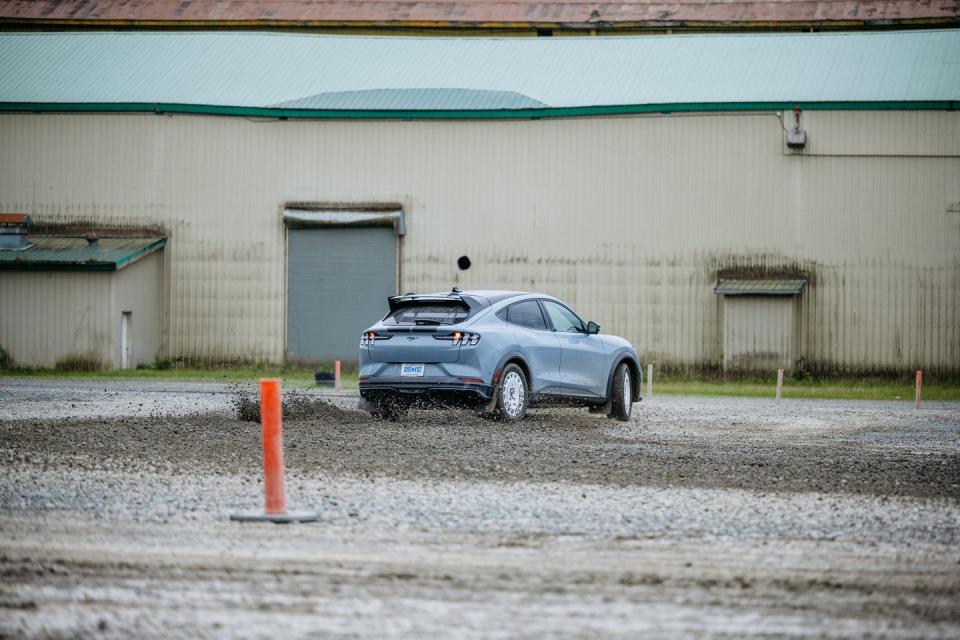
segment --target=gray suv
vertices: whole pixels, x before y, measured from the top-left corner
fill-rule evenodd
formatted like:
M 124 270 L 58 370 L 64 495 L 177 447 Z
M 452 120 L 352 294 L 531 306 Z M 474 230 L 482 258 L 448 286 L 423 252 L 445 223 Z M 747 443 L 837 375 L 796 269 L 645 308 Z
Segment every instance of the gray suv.
M 642 370 L 635 349 L 621 337 L 600 335 L 597 323 L 583 321 L 566 303 L 545 294 L 501 291 L 462 291 L 456 288 L 451 292 L 422 295 L 408 294 L 388 298 L 389 314 L 365 331 L 360 339 L 359 380 L 362 408 L 388 420 L 401 419 L 412 405 L 462 406 L 508 421 L 520 421 L 530 405 L 581 405 L 623 421 L 629 420 L 633 402 L 641 400 Z

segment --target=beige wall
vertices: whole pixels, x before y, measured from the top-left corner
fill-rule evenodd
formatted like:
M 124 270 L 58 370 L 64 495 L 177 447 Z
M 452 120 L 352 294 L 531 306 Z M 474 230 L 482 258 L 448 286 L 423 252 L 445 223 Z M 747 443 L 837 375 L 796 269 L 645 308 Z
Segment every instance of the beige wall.
M 136 368 L 139 364 L 152 365 L 161 348 L 162 323 L 163 323 L 161 262 L 162 252 L 156 252 L 116 272 L 113 290 L 111 324 L 116 337 L 113 343 L 112 354 L 112 364 L 114 368 L 121 368 L 121 316 L 124 311 L 132 312 L 131 345 L 132 355 L 131 368 Z
M 121 368 L 120 328 L 122 311 L 133 311 L 133 366 L 152 363 L 161 346 L 161 326 L 163 319 L 161 297 L 161 253 L 154 253 L 119 271 L 90 272 L 76 271 L 40 271 L 34 272 L 0 271 L 0 345 L 6 348 L 19 366 L 53 368 L 60 364 L 98 368 Z
M 112 276 L 110 272 L 66 272 L 62 271 L 22 272 L 0 271 L 0 344 L 8 350 L 16 363 L 21 366 L 51 368 L 69 360 L 75 366 L 83 363 L 96 368 L 111 365 L 112 328 L 108 314 L 111 307 Z
M 958 112 L 805 112 L 802 122 L 810 137 L 810 153 L 796 154 L 785 149 L 777 114 L 711 114 L 526 121 L 392 122 L 279 121 L 195 116 L 113 115 L 0 115 L 0 210 L 25 210 L 41 222 L 89 221 L 108 226 L 162 225 L 171 236 L 165 254 L 169 302 L 165 349 L 173 355 L 218 359 L 282 359 L 285 299 L 283 204 L 293 202 L 402 202 L 407 214 L 400 289 L 426 291 L 459 286 L 535 289 L 563 297 L 609 332 L 626 335 L 646 358 L 665 364 L 721 367 L 723 346 L 721 300 L 712 292 L 718 270 L 755 273 L 806 272 L 811 282 L 800 298 L 800 355 L 810 366 L 856 370 L 924 368 L 960 370 L 960 133 Z M 454 261 L 465 253 L 474 264 L 468 272 L 458 272 Z

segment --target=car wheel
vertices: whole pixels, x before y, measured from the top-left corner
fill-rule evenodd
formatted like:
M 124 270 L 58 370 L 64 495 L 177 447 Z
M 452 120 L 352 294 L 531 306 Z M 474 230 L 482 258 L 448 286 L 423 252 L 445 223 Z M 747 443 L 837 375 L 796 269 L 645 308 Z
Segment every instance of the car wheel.
M 632 408 L 632 387 L 630 377 L 630 371 L 627 363 L 622 363 L 615 369 L 611 395 L 612 410 L 609 416 L 621 421 L 629 421 Z
M 498 419 L 511 422 L 516 422 L 523 419 L 528 403 L 528 388 L 526 378 L 521 368 L 514 364 L 509 364 L 503 369 L 500 379 L 500 383 L 497 393 L 497 404 L 496 415 Z
M 401 400 L 392 398 L 380 400 L 378 407 L 377 415 L 384 420 L 394 422 L 402 420 L 406 415 L 409 409 L 409 405 Z

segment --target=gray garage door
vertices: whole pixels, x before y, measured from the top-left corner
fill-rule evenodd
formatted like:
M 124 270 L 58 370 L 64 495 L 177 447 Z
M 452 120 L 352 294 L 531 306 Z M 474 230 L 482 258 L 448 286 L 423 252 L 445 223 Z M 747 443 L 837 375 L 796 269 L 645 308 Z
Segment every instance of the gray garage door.
M 338 359 L 352 363 L 357 360 L 360 333 L 387 313 L 386 297 L 395 294 L 396 270 L 396 236 L 392 228 L 328 228 L 319 229 L 290 229 L 288 241 L 288 361 L 305 363 Z

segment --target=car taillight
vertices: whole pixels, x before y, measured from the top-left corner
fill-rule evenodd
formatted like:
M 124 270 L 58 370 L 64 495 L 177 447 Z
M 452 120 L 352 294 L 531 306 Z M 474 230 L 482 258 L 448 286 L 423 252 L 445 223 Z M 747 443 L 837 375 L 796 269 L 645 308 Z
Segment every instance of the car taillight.
M 476 345 L 480 340 L 481 336 L 479 334 L 468 332 L 456 332 L 446 335 L 435 335 L 434 338 L 438 340 L 448 340 L 452 342 L 452 346 Z
M 362 334 L 360 342 L 361 346 L 371 345 L 377 341 L 390 339 L 393 336 L 385 335 L 380 335 L 372 331 Z

